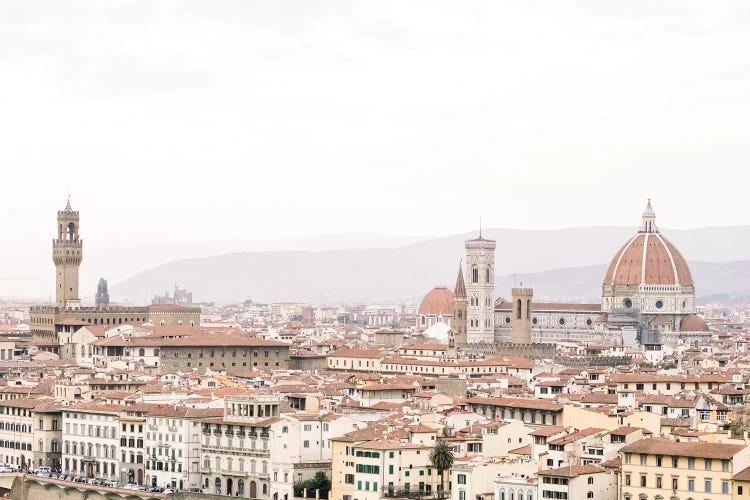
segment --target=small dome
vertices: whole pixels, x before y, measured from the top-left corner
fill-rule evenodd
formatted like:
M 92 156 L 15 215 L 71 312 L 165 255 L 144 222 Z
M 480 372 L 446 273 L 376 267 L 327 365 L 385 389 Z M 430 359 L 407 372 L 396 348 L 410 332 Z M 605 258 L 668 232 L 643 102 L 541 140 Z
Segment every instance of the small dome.
M 709 329 L 704 319 L 697 315 L 691 314 L 683 318 L 680 323 L 680 331 L 687 332 L 704 332 L 709 330 Z
M 418 309 L 418 315 L 452 315 L 454 307 L 454 294 L 447 287 L 434 287 L 423 299 Z

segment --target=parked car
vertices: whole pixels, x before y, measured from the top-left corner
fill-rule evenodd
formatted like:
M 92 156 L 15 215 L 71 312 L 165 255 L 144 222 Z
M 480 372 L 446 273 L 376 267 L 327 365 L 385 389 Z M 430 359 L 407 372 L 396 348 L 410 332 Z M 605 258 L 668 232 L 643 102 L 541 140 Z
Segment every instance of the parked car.
M 137 490 L 139 485 L 130 483 L 123 486 L 124 489 L 133 490 Z
M 0 465 L 0 473 L 10 473 L 15 472 L 11 467 Z

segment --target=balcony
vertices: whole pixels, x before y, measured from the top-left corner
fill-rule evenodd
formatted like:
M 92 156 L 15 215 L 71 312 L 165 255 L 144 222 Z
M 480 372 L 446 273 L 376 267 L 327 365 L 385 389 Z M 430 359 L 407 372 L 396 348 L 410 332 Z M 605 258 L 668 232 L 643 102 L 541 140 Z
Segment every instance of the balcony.
M 168 426 L 168 431 L 171 432 L 177 432 L 177 427 L 175 426 Z
M 154 424 L 149 424 L 148 427 L 151 430 L 158 430 L 158 425 Z
M 213 430 L 213 434 L 219 436 L 221 435 L 221 430 L 217 428 Z

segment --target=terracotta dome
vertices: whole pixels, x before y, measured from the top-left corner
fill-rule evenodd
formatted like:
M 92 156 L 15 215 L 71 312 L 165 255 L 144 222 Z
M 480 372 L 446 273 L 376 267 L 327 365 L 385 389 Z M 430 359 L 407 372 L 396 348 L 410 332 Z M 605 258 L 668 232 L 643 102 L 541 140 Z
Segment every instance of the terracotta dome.
M 683 318 L 680 323 L 680 331 L 687 332 L 704 332 L 709 330 L 709 329 L 704 319 L 697 315 L 691 314 Z
M 423 299 L 418 309 L 418 315 L 452 315 L 454 307 L 454 294 L 447 287 L 434 287 Z
M 604 286 L 670 285 L 693 286 L 693 280 L 687 263 L 675 246 L 661 235 L 655 225 L 655 214 L 649 200 L 643 215 L 643 221 L 641 229 L 638 234 L 629 240 L 614 256 L 608 268 L 604 281 Z
M 630 240 L 616 253 L 609 266 L 605 279 L 605 286 L 632 285 L 670 285 L 693 286 L 693 280 L 687 262 L 675 247 L 659 233 L 640 233 Z

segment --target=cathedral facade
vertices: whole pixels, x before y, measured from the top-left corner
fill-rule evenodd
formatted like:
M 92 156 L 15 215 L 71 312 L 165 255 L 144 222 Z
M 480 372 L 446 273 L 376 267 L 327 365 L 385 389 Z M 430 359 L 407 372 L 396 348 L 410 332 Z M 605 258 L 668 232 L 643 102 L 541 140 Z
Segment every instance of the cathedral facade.
M 480 237 L 466 241 L 465 279 L 461 271 L 454 293 L 455 301 L 453 321 L 457 321 L 459 314 L 465 314 L 459 330 L 451 333 L 449 342 L 459 349 L 463 346 L 516 345 L 546 344 L 562 340 L 571 340 L 593 344 L 641 344 L 657 350 L 664 344 L 675 347 L 678 343 L 706 344 L 711 336 L 708 326 L 695 310 L 695 286 L 687 263 L 675 246 L 658 232 L 655 213 L 649 200 L 643 213 L 640 229 L 614 255 L 603 280 L 601 302 L 596 304 L 534 302 L 532 289 L 514 289 L 511 300 L 494 299 L 494 261 L 495 241 Z

